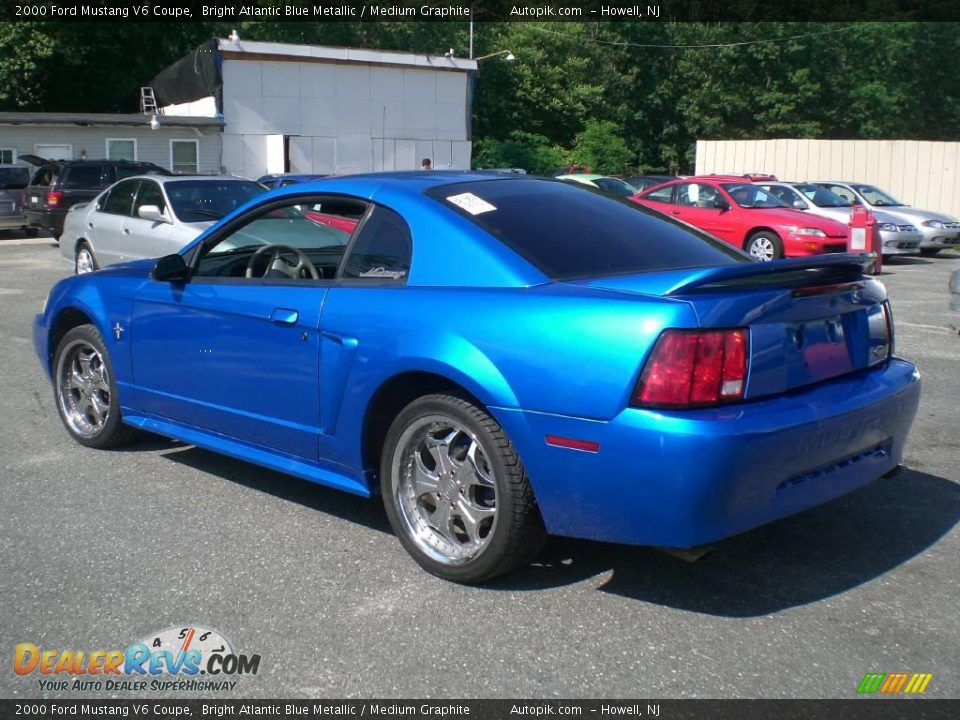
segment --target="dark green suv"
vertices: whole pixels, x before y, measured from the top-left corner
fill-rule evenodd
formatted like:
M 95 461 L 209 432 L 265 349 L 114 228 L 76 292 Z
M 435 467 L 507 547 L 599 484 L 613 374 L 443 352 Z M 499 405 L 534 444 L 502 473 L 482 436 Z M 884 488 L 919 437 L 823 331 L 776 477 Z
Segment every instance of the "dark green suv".
M 75 204 L 92 200 L 104 189 L 115 182 L 130 176 L 148 174 L 170 174 L 167 170 L 148 162 L 113 160 L 49 160 L 33 155 L 21 155 L 20 159 L 37 166 L 29 183 L 24 192 L 24 213 L 28 226 L 48 230 L 56 239 L 62 234 L 64 221 L 67 211 Z

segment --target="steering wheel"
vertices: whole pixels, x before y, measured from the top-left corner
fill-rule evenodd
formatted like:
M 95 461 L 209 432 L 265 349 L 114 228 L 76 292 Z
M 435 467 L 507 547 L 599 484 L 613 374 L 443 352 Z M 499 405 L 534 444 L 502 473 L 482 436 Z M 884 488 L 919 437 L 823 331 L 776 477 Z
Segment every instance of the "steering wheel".
M 320 278 L 318 271 L 306 255 L 300 250 L 291 246 L 279 244 L 269 244 L 258 249 L 250 258 L 247 263 L 245 273 L 246 278 L 254 278 L 253 269 L 258 259 L 269 252 L 270 257 L 262 277 L 266 277 L 272 269 L 280 272 L 292 279 L 299 279 L 302 271 L 306 270 L 312 279 L 319 280 Z M 295 266 L 282 256 L 286 254 L 295 256 L 297 260 Z

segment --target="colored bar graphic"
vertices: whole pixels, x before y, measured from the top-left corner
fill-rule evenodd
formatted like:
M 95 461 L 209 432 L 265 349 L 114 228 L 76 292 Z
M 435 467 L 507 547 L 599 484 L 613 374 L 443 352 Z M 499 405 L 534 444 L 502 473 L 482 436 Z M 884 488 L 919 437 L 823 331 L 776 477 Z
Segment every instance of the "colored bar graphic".
M 912 673 L 900 672 L 898 673 L 866 673 L 857 688 L 856 692 L 862 694 L 872 694 L 878 692 L 882 694 L 897 694 L 901 693 L 914 694 L 923 694 L 933 677 L 933 673 Z

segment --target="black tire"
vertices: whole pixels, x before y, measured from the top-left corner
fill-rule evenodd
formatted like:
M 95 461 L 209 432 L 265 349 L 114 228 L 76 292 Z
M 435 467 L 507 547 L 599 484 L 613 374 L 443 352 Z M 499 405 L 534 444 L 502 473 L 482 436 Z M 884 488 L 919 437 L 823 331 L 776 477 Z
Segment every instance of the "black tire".
M 136 430 L 122 423 L 116 381 L 111 360 L 102 336 L 95 326 L 88 324 L 76 327 L 67 332 L 57 345 L 53 361 L 54 400 L 62 422 L 70 435 L 79 443 L 88 447 L 103 449 L 116 446 L 131 441 L 137 434 Z M 104 401 L 104 391 L 96 389 L 93 381 L 88 382 L 84 389 L 68 387 L 67 377 L 78 354 L 88 348 L 95 350 L 100 360 L 96 363 L 88 362 L 93 374 L 98 376 L 103 386 L 107 387 L 108 397 Z M 98 428 L 89 413 L 85 415 L 79 408 L 84 404 L 84 393 L 89 397 L 93 393 L 98 393 L 97 397 L 100 404 L 106 407 L 106 416 Z M 88 432 L 81 432 L 84 419 L 89 422 Z
M 484 410 L 459 397 L 437 394 L 422 397 L 410 403 L 395 418 L 386 436 L 381 462 L 381 487 L 385 508 L 393 530 L 406 550 L 425 570 L 443 579 L 463 583 L 475 583 L 490 579 L 531 562 L 545 543 L 546 531 L 524 468 L 515 449 L 501 426 Z M 423 498 L 432 498 L 433 492 L 416 499 L 414 490 L 406 491 L 407 502 L 415 507 L 404 507 L 400 492 L 408 487 L 417 451 L 408 448 L 416 446 L 416 434 L 411 435 L 421 422 L 423 428 L 443 425 L 427 421 L 439 417 L 450 419 L 452 427 L 461 429 L 472 450 L 483 458 L 485 472 L 495 486 L 494 517 L 485 537 L 478 542 L 485 543 L 472 557 L 442 561 L 423 548 L 424 540 L 415 539 L 414 523 Z M 465 476 L 481 477 L 471 471 L 463 457 L 457 466 L 453 448 L 446 457 L 454 458 L 453 475 L 460 467 L 461 475 L 456 484 Z M 455 480 L 447 480 L 448 495 L 437 492 L 436 507 L 448 500 L 461 500 L 452 486 Z M 443 543 L 446 539 L 422 520 L 418 526 L 421 534 L 432 535 L 431 541 Z M 455 519 L 447 525 L 457 532 Z M 435 556 L 444 554 L 434 548 Z M 462 486 L 459 495 L 465 495 Z
M 920 248 L 920 255 L 926 257 L 933 257 L 938 255 L 941 249 L 942 248 Z
M 749 254 L 761 260 L 773 260 L 783 258 L 784 254 L 782 242 L 778 235 L 771 231 L 759 231 L 749 236 L 744 244 L 744 250 Z M 759 254 L 760 248 L 768 248 L 772 250 L 772 257 L 768 255 L 763 257 Z
M 99 266 L 92 248 L 86 241 L 83 241 L 78 244 L 75 254 L 75 261 L 74 270 L 77 275 L 81 274 L 80 270 L 81 262 L 81 253 L 87 253 L 92 267 L 92 271 L 98 270 Z

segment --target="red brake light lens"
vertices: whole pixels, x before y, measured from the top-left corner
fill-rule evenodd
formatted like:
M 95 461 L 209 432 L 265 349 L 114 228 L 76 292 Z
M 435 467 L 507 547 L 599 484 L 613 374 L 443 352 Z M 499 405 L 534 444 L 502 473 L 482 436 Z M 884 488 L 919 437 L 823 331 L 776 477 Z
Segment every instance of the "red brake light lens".
M 667 330 L 662 333 L 645 365 L 633 397 L 633 405 L 644 407 L 678 408 L 713 405 L 743 399 L 747 369 L 747 330 L 742 328 L 723 330 Z
M 47 206 L 51 208 L 58 207 L 62 199 L 63 195 L 62 191 L 51 191 L 47 193 L 46 202 Z

